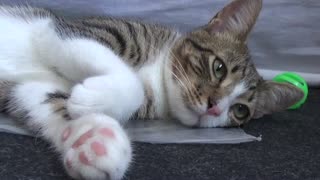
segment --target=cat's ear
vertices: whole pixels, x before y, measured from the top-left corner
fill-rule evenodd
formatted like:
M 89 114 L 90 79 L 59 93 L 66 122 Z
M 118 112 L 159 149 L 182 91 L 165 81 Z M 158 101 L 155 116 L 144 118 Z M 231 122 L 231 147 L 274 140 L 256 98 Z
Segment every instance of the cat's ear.
M 264 81 L 259 84 L 257 88 L 257 94 L 258 92 L 257 99 L 258 97 L 257 102 L 253 118 L 259 118 L 266 114 L 270 114 L 271 113 L 280 111 L 285 110 L 293 105 L 303 98 L 304 94 L 303 95 L 303 91 L 292 85 L 287 83 L 279 83 L 268 81 Z
M 246 41 L 248 35 L 255 23 L 257 18 L 258 17 L 262 7 L 262 0 L 234 0 L 229 4 L 225 7 L 213 17 L 206 27 L 206 30 L 210 33 L 226 33 L 242 41 Z

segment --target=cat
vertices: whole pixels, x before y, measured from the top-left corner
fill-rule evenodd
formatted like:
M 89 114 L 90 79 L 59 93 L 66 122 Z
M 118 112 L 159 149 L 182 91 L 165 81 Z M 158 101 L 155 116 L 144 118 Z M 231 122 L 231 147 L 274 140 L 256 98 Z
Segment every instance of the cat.
M 216 127 L 239 126 L 261 116 L 286 109 L 302 98 L 303 93 L 292 85 L 266 81 L 259 75 L 251 59 L 247 45 L 247 38 L 262 8 L 262 0 L 234 0 L 217 13 L 207 24 L 188 33 L 181 33 L 176 30 L 161 26 L 107 17 L 91 17 L 71 20 L 57 15 L 43 8 L 0 6 L 0 110 L 18 121 L 31 131 L 39 134 L 53 146 L 60 153 L 63 164 L 68 174 L 75 179 L 122 179 L 132 160 L 132 149 L 129 138 L 122 127 L 127 121 L 134 118 L 147 119 L 173 118 L 187 127 Z

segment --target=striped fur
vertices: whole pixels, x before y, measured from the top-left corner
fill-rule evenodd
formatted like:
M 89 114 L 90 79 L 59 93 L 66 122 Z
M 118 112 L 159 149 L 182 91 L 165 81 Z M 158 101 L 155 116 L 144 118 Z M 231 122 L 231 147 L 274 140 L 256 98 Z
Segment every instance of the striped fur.
M 157 25 L 146 24 L 141 22 L 105 17 L 95 17 L 80 19 L 68 19 L 54 14 L 47 10 L 28 7 L 0 7 L 0 110 L 17 119 L 33 132 L 38 132 L 56 148 L 61 155 L 68 174 L 76 179 L 120 179 L 124 174 L 131 160 L 131 147 L 128 138 L 119 123 L 123 124 L 132 118 L 149 119 L 174 118 L 186 126 L 199 127 L 215 127 L 238 126 L 248 122 L 252 118 L 257 118 L 270 113 L 285 109 L 303 97 L 303 93 L 292 85 L 264 81 L 257 72 L 250 55 L 246 40 L 259 14 L 262 4 L 262 0 L 234 0 L 205 25 L 191 32 L 184 34 L 172 29 Z
M 125 60 L 131 66 L 135 68 L 143 67 L 144 63 L 148 63 L 152 60 L 150 57 L 154 56 L 162 50 L 166 44 L 173 44 L 179 33 L 165 27 L 158 25 L 146 24 L 139 22 L 113 18 L 99 17 L 93 17 L 84 19 L 71 21 L 57 19 L 58 28 L 62 36 L 83 36 L 87 38 L 93 39 L 105 45 L 110 48 Z
M 67 19 L 57 16 L 49 11 L 42 9 L 26 7 L 15 8 L 7 7 L 2 8 L 2 12 L 13 14 L 22 18 L 27 21 L 33 17 L 48 17 L 54 20 L 54 28 L 61 38 L 82 37 L 94 40 L 113 50 L 118 55 L 131 67 L 138 73 L 142 69 L 148 64 L 152 64 L 161 53 L 165 53 L 168 60 L 166 74 L 171 74 L 169 79 L 173 79 L 175 83 L 181 86 L 186 86 L 187 88 L 182 87 L 181 97 L 183 100 L 183 106 L 192 111 L 197 111 L 197 106 L 207 106 L 209 98 L 217 101 L 230 94 L 237 83 L 242 82 L 246 84 L 248 91 L 242 95 L 246 105 L 250 108 L 251 115 L 245 120 L 247 121 L 253 116 L 258 95 L 255 88 L 264 81 L 258 74 L 250 57 L 249 51 L 245 43 L 246 38 L 256 20 L 260 10 L 259 0 L 252 0 L 244 1 L 238 0 L 231 4 L 221 11 L 205 26 L 182 36 L 178 31 L 158 25 L 109 17 L 89 17 L 82 19 Z M 149 83 L 144 81 L 146 95 L 144 105 L 135 113 L 134 117 L 145 119 L 166 117 L 167 113 L 156 109 L 153 90 Z M 235 27 L 229 24 L 225 31 L 221 22 L 216 33 L 216 22 L 230 21 L 228 16 L 238 12 L 229 11 L 232 6 L 236 9 L 250 8 L 245 14 L 239 14 L 243 19 L 239 25 L 235 22 L 232 22 Z M 213 62 L 217 59 L 222 61 L 228 69 L 227 78 L 219 81 L 214 77 L 212 66 Z M 234 125 L 243 124 L 232 117 L 226 117 L 228 122 L 227 125 Z M 171 115 L 175 116 L 175 107 L 170 107 Z M 168 87 L 167 93 L 169 97 L 171 89 Z M 169 99 L 168 105 L 173 106 Z

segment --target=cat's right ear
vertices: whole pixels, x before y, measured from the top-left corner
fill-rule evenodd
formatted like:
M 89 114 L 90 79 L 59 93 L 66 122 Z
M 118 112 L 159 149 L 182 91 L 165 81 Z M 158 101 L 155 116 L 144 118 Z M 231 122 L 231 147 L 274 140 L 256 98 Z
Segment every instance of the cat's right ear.
M 210 33 L 224 33 L 232 36 L 237 39 L 242 41 L 246 41 L 248 35 L 255 23 L 257 18 L 258 17 L 262 7 L 262 0 L 234 0 L 214 16 L 211 20 L 206 27 L 206 30 Z
M 280 83 L 269 81 L 263 81 L 258 85 L 257 90 L 257 101 L 254 114 L 253 117 L 255 119 L 262 117 L 264 115 L 285 110 L 299 101 L 304 97 L 304 92 L 295 86 L 287 83 Z

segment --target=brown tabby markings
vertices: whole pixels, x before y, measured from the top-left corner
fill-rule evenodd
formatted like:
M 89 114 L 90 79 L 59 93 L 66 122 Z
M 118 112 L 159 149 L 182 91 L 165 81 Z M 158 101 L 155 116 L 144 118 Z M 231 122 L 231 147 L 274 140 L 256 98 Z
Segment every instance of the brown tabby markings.
M 175 46 L 174 53 L 176 58 L 173 59 L 173 74 L 172 78 L 178 81 L 178 79 L 188 84 L 190 90 L 184 93 L 185 104 L 189 104 L 188 101 L 192 104 L 201 104 L 206 103 L 209 96 L 214 94 L 213 100 L 218 100 L 228 95 L 237 83 L 241 81 L 246 82 L 247 86 L 256 86 L 257 82 L 262 78 L 257 74 L 252 62 L 247 48 L 238 41 L 227 36 L 220 35 L 212 36 L 205 30 L 200 30 L 190 33 L 188 37 L 181 41 Z M 220 82 L 214 77 L 213 72 L 212 65 L 216 58 L 224 62 L 227 68 L 228 72 L 227 78 Z M 195 88 L 186 82 L 184 75 L 182 72 L 181 68 L 177 67 L 180 63 L 182 67 L 186 72 L 191 83 L 197 85 Z M 253 92 L 248 94 L 252 95 L 245 100 L 251 99 L 244 104 L 252 102 L 255 97 Z
M 155 56 L 164 48 L 167 43 L 172 43 L 176 37 L 177 33 L 167 28 L 157 25 L 149 25 L 134 21 L 127 21 L 119 19 L 104 17 L 95 17 L 91 18 L 88 18 L 72 21 L 63 20 L 63 21 L 57 19 L 58 30 L 62 36 L 71 35 L 69 34 L 83 36 L 89 38 L 94 39 L 110 48 L 134 68 L 140 68 L 144 64 L 151 61 L 150 56 Z
M 68 112 L 66 106 L 67 108 L 67 100 L 70 96 L 69 94 L 59 91 L 55 91 L 57 92 L 47 94 L 48 98 L 43 102 L 46 103 L 50 104 L 53 109 L 53 112 L 60 115 L 66 120 L 71 120 L 71 118 Z
M 255 82 L 256 78 L 250 76 L 251 71 L 255 71 L 255 68 L 246 68 L 249 63 L 248 54 L 248 50 L 242 46 L 239 42 L 226 36 L 219 37 L 210 35 L 205 29 L 201 29 L 191 33 L 184 38 L 175 43 L 172 56 L 173 72 L 180 80 L 185 81 L 180 71 L 185 71 L 188 75 L 189 86 L 188 90 L 183 95 L 184 99 L 194 104 L 202 104 L 207 103 L 208 96 L 213 93 L 217 96 L 213 99 L 218 99 L 230 93 L 234 86 L 231 82 L 237 82 L 241 79 L 248 78 Z M 111 48 L 133 67 L 138 69 L 152 60 L 151 56 L 155 56 L 168 44 L 173 43 L 178 33 L 162 26 L 144 24 L 137 22 L 105 17 L 96 17 L 77 20 L 68 20 L 56 17 L 57 30 L 62 37 L 75 36 L 82 36 L 94 39 Z M 223 60 L 227 67 L 234 66 L 238 66 L 226 80 L 222 84 L 215 81 L 212 70 L 212 64 L 215 58 L 223 59 L 221 58 L 228 57 Z M 155 117 L 154 112 L 152 92 L 147 87 L 145 91 L 150 95 L 146 96 L 145 104 L 138 113 L 140 118 L 150 118 Z M 33 14 L 39 14 L 43 16 L 54 16 L 47 11 L 40 9 L 33 9 Z M 236 57 L 238 54 L 242 55 L 247 58 Z M 218 92 L 220 86 L 223 91 Z M 239 72 L 243 71 L 239 78 Z M 251 73 L 255 75 L 256 71 Z M 225 50 L 232 50 L 231 52 Z
M 15 87 L 19 84 L 12 82 L 4 81 L 0 81 L 0 112 L 2 112 L 8 114 L 13 117 L 22 122 L 23 119 L 29 119 L 28 115 L 30 113 L 23 109 L 19 107 L 19 102 L 10 94 L 14 91 Z M 43 103 L 49 104 L 53 107 L 53 112 L 57 114 L 60 114 L 64 119 L 69 120 L 71 119 L 67 111 L 66 107 L 67 99 L 69 98 L 69 94 L 62 92 L 58 91 L 53 93 L 49 93 L 47 98 Z
M 156 110 L 154 104 L 154 97 L 153 92 L 150 86 L 146 84 L 145 87 L 145 99 L 143 104 L 138 110 L 132 117 L 132 119 L 154 119 L 159 118 L 159 116 L 156 112 Z
M 293 104 L 303 96 L 302 92 L 290 85 L 279 84 L 265 81 L 259 76 L 250 58 L 249 51 L 246 45 L 246 39 L 258 16 L 262 4 L 261 0 L 235 0 L 218 13 L 207 25 L 181 37 L 178 32 L 158 25 L 149 25 L 134 21 L 127 21 L 119 19 L 107 17 L 97 17 L 74 20 L 70 20 L 58 17 L 46 10 L 42 9 L 25 7 L 21 9 L 11 8 L 6 8 L 9 12 L 21 17 L 27 21 L 29 17 L 49 17 L 54 19 L 54 24 L 58 33 L 63 38 L 78 36 L 93 39 L 110 48 L 136 70 L 138 70 L 146 64 L 154 61 L 160 52 L 170 51 L 170 55 L 169 59 L 172 63 L 172 77 L 181 87 L 183 100 L 186 107 L 192 110 L 191 106 L 201 105 L 216 101 L 230 94 L 231 92 L 238 83 L 242 82 L 249 90 L 236 99 L 240 102 L 248 106 L 252 117 L 259 117 L 263 115 L 284 109 Z M 144 105 L 137 113 L 140 118 L 151 118 L 156 117 L 153 94 L 151 89 L 147 84 L 145 90 L 147 94 Z M 15 106 L 15 99 L 5 100 L 2 98 L 0 102 L 5 104 L 0 106 L 2 110 L 8 111 L 15 116 L 27 116 L 28 112 L 17 111 Z M 225 64 L 227 70 L 227 74 L 225 78 L 218 80 L 213 73 L 213 64 L 215 60 L 219 60 Z M 64 111 L 66 98 L 61 97 L 53 98 L 57 95 L 48 94 L 48 103 L 53 103 L 55 111 Z M 0 94 L 7 91 L 11 86 L 1 82 Z M 172 48 L 167 50 L 169 44 Z M 286 94 L 291 95 L 286 98 Z M 233 116 L 230 110 L 230 116 Z
M 0 81 L 0 112 L 3 113 L 7 114 L 13 118 L 16 119 L 18 124 L 25 125 L 26 123 L 25 119 L 29 119 L 28 111 L 25 110 L 25 108 L 20 108 L 16 98 L 12 96 L 12 93 L 17 84 L 13 82 L 5 81 Z
M 7 108 L 8 106 L 9 98 L 13 87 L 15 86 L 15 83 L 7 81 L 0 81 L 0 110 L 1 112 L 5 112 L 9 110 Z

